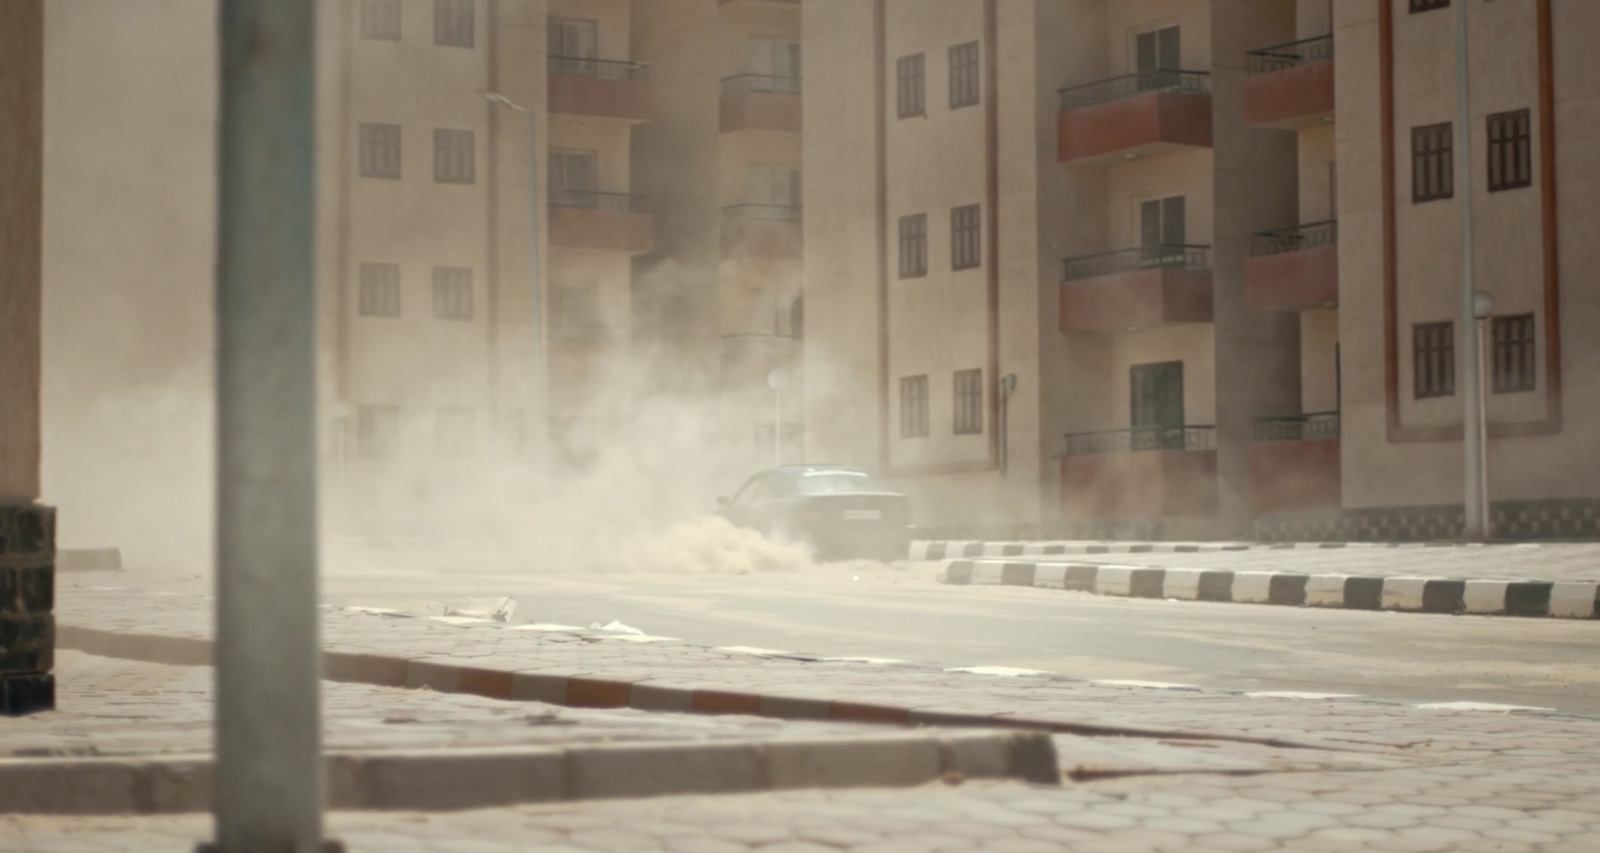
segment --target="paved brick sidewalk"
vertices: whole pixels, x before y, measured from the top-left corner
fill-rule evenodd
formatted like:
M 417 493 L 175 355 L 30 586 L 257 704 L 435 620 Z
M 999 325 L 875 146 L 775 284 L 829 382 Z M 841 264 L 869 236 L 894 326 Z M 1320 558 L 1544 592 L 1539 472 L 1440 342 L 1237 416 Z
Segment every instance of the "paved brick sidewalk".
M 1600 778 L 1591 768 L 1486 772 L 1487 767 L 1443 766 L 1382 774 L 1285 774 L 1250 777 L 1150 777 L 1053 789 L 1011 784 L 976 784 L 891 791 L 802 792 L 534 806 L 445 814 L 332 814 L 328 828 L 353 851 L 435 851 L 453 853 L 537 850 L 543 853 L 621 853 L 655 851 L 678 853 L 911 853 L 918 851 L 993 851 L 997 853 L 1145 853 L 1149 851 L 1460 851 L 1464 853 L 1581 852 L 1600 848 Z M 0 817 L 0 851 L 100 853 L 186 849 L 209 834 L 209 819 L 198 817 L 74 819 Z

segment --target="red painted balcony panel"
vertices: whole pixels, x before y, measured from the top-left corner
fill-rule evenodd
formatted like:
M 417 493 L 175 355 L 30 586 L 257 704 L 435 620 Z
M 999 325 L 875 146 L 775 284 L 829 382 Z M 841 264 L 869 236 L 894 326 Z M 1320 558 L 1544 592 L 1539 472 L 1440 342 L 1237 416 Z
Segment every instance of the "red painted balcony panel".
M 1082 456 L 1066 456 L 1061 459 L 1061 510 L 1066 520 L 1120 520 L 1211 516 L 1217 509 L 1217 463 L 1215 450 L 1157 450 Z
M 595 207 L 591 208 L 550 205 L 549 211 L 549 240 L 553 246 L 572 249 L 623 252 L 630 254 L 646 254 L 654 250 L 654 221 L 652 213 L 634 210 Z
M 1297 311 L 1337 305 L 1339 295 L 1338 272 L 1337 221 L 1327 221 L 1278 230 L 1259 232 L 1252 236 L 1251 255 L 1246 264 L 1246 285 L 1247 303 L 1252 309 Z
M 1079 332 L 1121 330 L 1171 324 L 1212 322 L 1213 295 L 1208 246 L 1154 246 L 1066 259 L 1060 302 L 1060 327 L 1063 332 Z
M 574 57 L 550 56 L 548 60 L 549 82 L 548 92 L 550 113 L 614 119 L 635 123 L 649 121 L 652 117 L 650 82 L 650 67 L 642 63 Z
M 1337 438 L 1315 440 L 1256 442 L 1248 446 L 1247 455 L 1251 500 L 1255 513 L 1260 514 L 1338 509 L 1341 505 L 1341 441 Z
M 725 218 L 722 226 L 721 243 L 722 257 L 727 258 L 766 258 L 799 260 L 803 253 L 802 225 L 798 220 L 777 220 L 750 218 Z
M 1058 123 L 1058 162 L 1088 164 L 1160 154 L 1190 148 L 1212 146 L 1212 100 L 1209 90 L 1209 75 L 1199 72 L 1156 70 L 1061 90 Z
M 1329 35 L 1252 51 L 1247 56 L 1247 76 L 1244 83 L 1244 113 L 1246 123 L 1258 127 L 1292 130 L 1323 123 L 1332 119 L 1334 112 L 1334 37 Z

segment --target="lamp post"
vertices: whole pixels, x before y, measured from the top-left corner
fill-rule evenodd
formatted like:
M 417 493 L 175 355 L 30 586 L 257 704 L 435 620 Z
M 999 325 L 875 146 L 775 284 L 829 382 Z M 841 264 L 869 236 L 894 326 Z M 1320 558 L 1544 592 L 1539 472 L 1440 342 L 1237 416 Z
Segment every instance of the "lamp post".
M 773 440 L 774 466 L 782 466 L 782 440 L 781 436 L 782 422 L 782 392 L 788 381 L 788 374 L 786 370 L 780 367 L 770 370 L 767 378 L 769 386 L 774 390 Z
M 545 446 L 544 438 L 549 419 L 547 409 L 548 375 L 542 288 L 540 275 L 539 232 L 538 145 L 536 130 L 536 115 L 531 109 L 521 106 L 500 93 L 486 91 L 479 93 L 490 102 L 526 116 L 528 142 L 529 198 L 530 231 L 529 235 L 530 277 L 532 312 L 533 375 L 531 379 L 531 403 L 535 452 L 541 454 Z
M 1457 46 L 1457 111 L 1455 153 L 1456 180 L 1460 209 L 1460 313 L 1463 350 L 1459 360 L 1462 376 L 1463 403 L 1464 521 L 1463 538 L 1468 541 L 1481 541 L 1487 537 L 1486 432 L 1482 411 L 1483 407 L 1481 337 L 1477 328 L 1480 320 L 1473 275 L 1473 168 L 1471 152 L 1472 122 L 1469 77 L 1468 2 L 1456 2 Z

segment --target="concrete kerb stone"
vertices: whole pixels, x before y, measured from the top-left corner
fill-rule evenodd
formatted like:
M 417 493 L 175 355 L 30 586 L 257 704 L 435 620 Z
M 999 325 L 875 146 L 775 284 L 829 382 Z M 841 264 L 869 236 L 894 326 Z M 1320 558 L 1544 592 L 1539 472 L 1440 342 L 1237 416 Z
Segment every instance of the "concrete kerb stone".
M 1050 559 L 1017 559 L 993 560 L 958 558 L 939 561 L 934 579 L 948 585 L 1019 585 L 1088 592 L 1107 596 L 1165 598 L 1183 601 L 1228 602 L 1410 612 L 1588 619 L 1600 618 L 1600 582 L 1505 581 L 1403 576 L 1368 577 L 1329 573 L 1316 575 L 1273 571 L 1234 571 L 1073 562 Z
M 374 754 L 337 753 L 326 756 L 330 806 L 343 810 L 462 810 L 538 802 L 827 787 L 916 786 L 955 773 L 967 778 L 1007 778 L 1039 784 L 1061 784 L 1053 741 L 1043 733 L 971 732 L 943 736 L 932 733 L 897 733 L 883 736 L 740 743 L 609 744 L 567 748 L 532 747 L 406 751 Z M 163 814 L 206 811 L 212 807 L 213 765 L 209 757 L 162 756 L 145 759 L 0 759 L 0 814 Z

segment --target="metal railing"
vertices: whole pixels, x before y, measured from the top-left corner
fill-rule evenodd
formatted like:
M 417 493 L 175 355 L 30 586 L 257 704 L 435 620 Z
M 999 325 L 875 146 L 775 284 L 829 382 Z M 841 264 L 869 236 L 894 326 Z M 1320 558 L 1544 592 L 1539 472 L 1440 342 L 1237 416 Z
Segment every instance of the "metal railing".
M 548 70 L 551 75 L 585 76 L 611 80 L 644 81 L 650 79 L 650 66 L 645 63 L 577 57 L 548 56 Z
M 1066 434 L 1065 456 L 1087 456 L 1149 451 L 1199 451 L 1215 449 L 1215 427 L 1210 425 L 1174 425 L 1141 427 L 1101 432 Z
M 1062 89 L 1058 91 L 1061 111 L 1069 111 L 1124 100 L 1148 93 L 1207 94 L 1210 90 L 1209 72 L 1170 69 L 1153 69 Z
M 553 207 L 618 210 L 632 212 L 648 212 L 648 197 L 622 193 L 551 189 L 548 197 L 549 205 Z
M 1075 281 L 1128 272 L 1159 268 L 1203 269 L 1210 268 L 1209 245 L 1158 244 L 1136 248 L 1068 258 L 1064 259 L 1064 281 Z
M 1338 241 L 1338 225 L 1336 219 L 1320 222 L 1304 224 L 1288 228 L 1259 231 L 1252 235 L 1250 253 L 1253 258 L 1336 246 Z
M 782 205 L 746 203 L 723 207 L 723 221 L 747 221 L 752 220 L 797 222 L 802 221 L 803 208 L 798 205 Z
M 1253 437 L 1254 442 L 1278 442 L 1335 439 L 1340 437 L 1341 420 L 1339 411 L 1295 415 L 1259 417 L 1254 420 Z
M 724 78 L 722 82 L 724 94 L 736 94 L 749 92 L 797 95 L 801 93 L 801 79 L 794 75 L 774 75 L 747 73 Z
M 1332 34 L 1253 50 L 1247 52 L 1247 75 L 1251 76 L 1318 63 L 1332 61 L 1334 57 L 1334 38 Z

